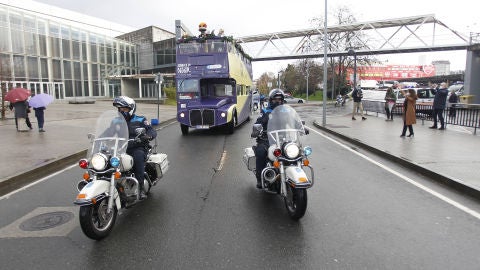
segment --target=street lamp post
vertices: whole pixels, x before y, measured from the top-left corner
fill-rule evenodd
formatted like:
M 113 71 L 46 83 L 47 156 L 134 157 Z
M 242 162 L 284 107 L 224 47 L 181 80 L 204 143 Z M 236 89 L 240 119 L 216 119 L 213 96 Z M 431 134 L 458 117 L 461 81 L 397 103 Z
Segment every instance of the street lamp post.
M 277 75 L 277 88 L 280 89 L 280 75 L 282 72 L 283 71 L 279 71 Z
M 306 72 L 307 76 L 306 77 L 306 101 L 308 104 L 309 90 L 309 66 L 307 62 Z
M 357 67 L 356 52 L 354 49 L 350 49 L 348 52 L 349 55 L 353 55 L 354 57 L 354 71 L 353 86 L 354 88 L 352 89 L 356 89 L 356 83 L 357 73 L 356 75 L 357 71 Z
M 158 85 L 159 86 L 158 90 L 157 99 L 157 121 L 159 121 L 159 109 L 161 94 L 161 86 L 164 80 L 164 79 L 162 74 L 157 74 L 155 77 L 155 81 Z

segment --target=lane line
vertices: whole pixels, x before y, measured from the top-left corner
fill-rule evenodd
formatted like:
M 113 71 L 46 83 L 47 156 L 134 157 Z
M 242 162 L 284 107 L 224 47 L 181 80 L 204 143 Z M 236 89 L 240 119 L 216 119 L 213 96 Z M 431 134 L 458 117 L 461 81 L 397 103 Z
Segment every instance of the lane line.
M 226 157 L 226 152 L 225 150 L 222 154 L 218 167 L 217 166 L 216 171 L 220 171 L 224 168 L 223 167 Z
M 312 131 L 336 144 L 349 151 L 359 156 L 381 168 L 397 176 L 407 182 L 429 193 L 434 196 L 455 207 L 469 214 L 478 219 L 480 219 L 480 213 L 461 204 L 427 187 L 392 169 L 372 159 L 367 156 L 356 151 L 352 149 L 348 146 L 325 135 L 321 133 L 314 128 L 307 127 Z
M 37 184 L 45 181 L 52 177 L 64 172 L 75 167 L 75 166 L 79 166 L 76 164 L 74 164 L 54 173 L 40 179 L 27 185 L 20 188 L 4 195 L 0 197 L 0 200 L 7 199 L 12 195 L 13 195 L 28 188 Z

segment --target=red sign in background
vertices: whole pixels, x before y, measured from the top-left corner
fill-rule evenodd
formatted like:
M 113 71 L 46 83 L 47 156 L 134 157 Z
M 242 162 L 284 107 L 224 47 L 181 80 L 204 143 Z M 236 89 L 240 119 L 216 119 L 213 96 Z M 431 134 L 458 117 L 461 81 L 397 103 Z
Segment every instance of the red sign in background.
M 360 80 L 393 80 L 413 78 L 418 78 L 435 76 L 435 67 L 432 65 L 387 65 L 385 66 L 363 66 L 357 67 L 357 75 Z M 347 78 L 353 78 L 353 70 L 349 70 Z

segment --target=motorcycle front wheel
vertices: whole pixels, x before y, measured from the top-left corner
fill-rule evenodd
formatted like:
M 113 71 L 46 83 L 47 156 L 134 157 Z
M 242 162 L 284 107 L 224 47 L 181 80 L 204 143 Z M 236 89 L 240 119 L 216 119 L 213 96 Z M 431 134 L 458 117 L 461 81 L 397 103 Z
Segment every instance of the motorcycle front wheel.
M 115 205 L 110 213 L 107 212 L 108 206 L 108 197 L 93 205 L 81 206 L 79 212 L 79 217 L 81 228 L 85 235 L 90 238 L 96 240 L 100 240 L 108 236 L 112 229 L 115 223 L 117 215 L 117 209 Z
M 307 205 L 307 190 L 305 189 L 298 189 L 294 188 L 289 185 L 287 185 L 287 195 L 284 199 L 285 205 L 287 209 L 289 215 L 291 219 L 296 220 L 298 220 L 303 217 L 306 211 Z

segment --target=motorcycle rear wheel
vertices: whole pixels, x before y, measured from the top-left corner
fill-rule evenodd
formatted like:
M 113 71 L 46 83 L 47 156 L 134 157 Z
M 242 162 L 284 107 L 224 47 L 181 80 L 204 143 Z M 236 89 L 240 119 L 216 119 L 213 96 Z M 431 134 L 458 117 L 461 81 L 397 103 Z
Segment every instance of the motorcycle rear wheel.
M 108 198 L 105 198 L 96 204 L 92 205 L 81 206 L 79 212 L 79 217 L 81 228 L 85 235 L 90 238 L 96 240 L 100 240 L 108 236 L 112 229 L 115 223 L 117 215 L 117 209 L 115 205 L 111 212 L 107 214 L 108 202 Z
M 306 211 L 307 205 L 307 190 L 305 189 L 298 189 L 294 188 L 289 185 L 287 185 L 287 197 L 284 198 L 285 205 L 287 209 L 289 215 L 291 219 L 296 220 L 298 220 L 303 217 Z

